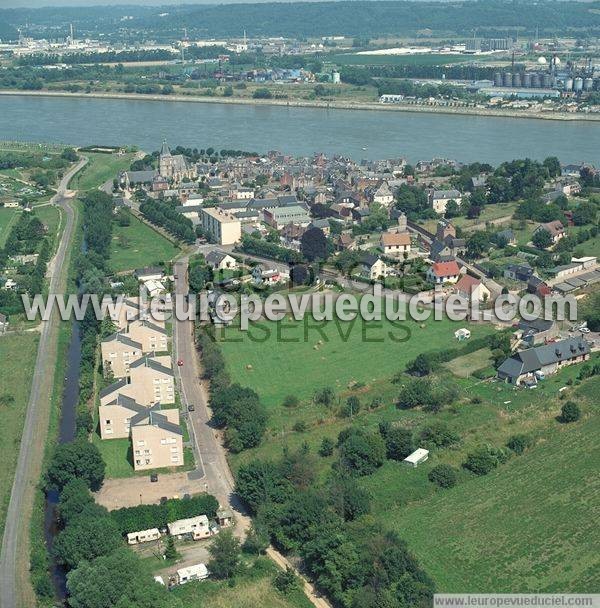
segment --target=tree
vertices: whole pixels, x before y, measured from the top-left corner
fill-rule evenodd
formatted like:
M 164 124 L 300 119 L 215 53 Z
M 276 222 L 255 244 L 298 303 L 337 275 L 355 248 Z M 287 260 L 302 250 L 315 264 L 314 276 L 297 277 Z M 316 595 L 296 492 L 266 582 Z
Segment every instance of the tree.
M 457 217 L 460 213 L 460 205 L 454 200 L 452 199 L 448 201 L 445 212 L 445 217 L 450 218 Z
M 255 519 L 251 525 L 243 545 L 243 550 L 248 553 L 258 555 L 263 554 L 266 550 L 270 543 L 268 531 L 264 525 L 260 525 Z
M 88 483 L 85 480 L 76 478 L 68 482 L 63 488 L 61 492 L 58 507 L 61 521 L 65 524 L 81 513 L 87 506 L 95 502 L 90 492 Z
M 573 220 L 574 224 L 579 226 L 582 225 L 593 223 L 595 222 L 597 211 L 596 205 L 592 203 L 588 202 L 582 202 L 574 209 L 573 214 Z
M 222 530 L 216 537 L 208 550 L 211 557 L 208 566 L 209 571 L 217 578 L 224 579 L 232 578 L 238 570 L 240 558 L 240 544 L 237 538 L 235 538 L 231 530 Z
M 552 237 L 549 231 L 545 229 L 541 228 L 534 232 L 532 237 L 532 241 L 535 247 L 541 250 L 546 249 L 552 245 L 553 241 Z
M 490 242 L 489 235 L 483 231 L 475 231 L 466 241 L 468 257 L 475 258 L 481 257 L 486 252 L 487 252 L 490 246 Z
M 396 427 L 392 427 L 386 432 L 385 439 L 386 452 L 387 458 L 399 461 L 405 458 L 414 451 L 414 446 L 412 434 L 411 430 Z
M 561 167 L 559 159 L 554 156 L 552 157 L 547 157 L 543 162 L 544 167 L 548 170 L 549 177 L 558 177 L 561 173 Z
M 429 480 L 442 488 L 450 488 L 457 484 L 457 473 L 453 466 L 445 464 L 439 464 L 432 468 L 428 475 Z
M 351 432 L 344 437 L 338 444 L 340 456 L 340 465 L 352 474 L 361 476 L 372 474 L 376 469 L 382 465 L 385 460 L 385 456 L 386 450 L 384 441 L 379 434 L 370 433 L 366 433 L 358 429 L 350 429 Z
M 63 531 L 57 535 L 53 548 L 57 561 L 72 570 L 83 560 L 89 561 L 100 556 L 107 555 L 119 547 L 122 541 L 121 536 L 113 520 L 104 508 L 104 513 L 97 512 L 93 514 L 82 513 L 72 519 Z
M 48 486 L 62 489 L 67 483 L 75 478 L 80 478 L 86 481 L 92 491 L 97 491 L 103 483 L 105 471 L 105 464 L 97 446 L 84 439 L 79 439 L 73 442 L 60 444 L 56 449 L 47 472 Z
M 571 401 L 567 401 L 561 408 L 561 413 L 559 417 L 559 421 L 563 423 L 571 423 L 576 421 L 580 419 L 581 415 L 581 411 L 579 407 L 575 402 Z
M 333 455 L 334 445 L 335 445 L 332 439 L 325 437 L 322 441 L 319 450 L 319 455 L 323 457 L 327 457 Z
M 175 545 L 174 537 L 170 535 L 167 538 L 166 547 L 164 552 L 164 556 L 166 560 L 176 560 L 179 555 Z
M 290 278 L 294 286 L 295 285 L 307 285 L 311 284 L 312 280 L 312 274 L 308 265 L 304 264 L 294 264 L 290 269 Z
M 325 260 L 327 257 L 327 240 L 323 232 L 320 228 L 314 227 L 305 231 L 301 238 L 301 242 L 300 246 L 302 255 L 310 262 L 317 260 Z
M 337 514 L 346 521 L 351 521 L 369 512 L 371 503 L 371 496 L 369 492 L 359 487 L 351 477 L 337 474 L 334 472 L 328 488 L 329 503 Z
M 277 590 L 286 595 L 299 588 L 300 586 L 298 577 L 290 567 L 286 567 L 285 571 L 281 571 L 274 577 L 273 584 Z

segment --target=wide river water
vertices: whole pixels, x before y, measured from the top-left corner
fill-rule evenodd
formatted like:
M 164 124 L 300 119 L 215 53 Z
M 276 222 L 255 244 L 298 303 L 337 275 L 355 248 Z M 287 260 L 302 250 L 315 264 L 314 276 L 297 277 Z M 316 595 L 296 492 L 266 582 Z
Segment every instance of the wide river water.
M 329 154 L 342 154 L 355 159 L 405 157 L 411 162 L 434 157 L 445 157 L 467 162 L 482 161 L 494 164 L 507 160 L 526 157 L 540 159 L 556 154 L 564 163 L 590 162 L 600 166 L 600 123 L 574 121 L 568 122 L 530 119 L 402 112 L 287 107 L 112 99 L 3 96 L 0 100 L 0 139 L 73 144 L 136 145 L 148 151 L 156 150 L 164 137 L 173 145 L 242 149 L 261 153 L 275 149 L 288 154 L 309 155 L 317 151 Z

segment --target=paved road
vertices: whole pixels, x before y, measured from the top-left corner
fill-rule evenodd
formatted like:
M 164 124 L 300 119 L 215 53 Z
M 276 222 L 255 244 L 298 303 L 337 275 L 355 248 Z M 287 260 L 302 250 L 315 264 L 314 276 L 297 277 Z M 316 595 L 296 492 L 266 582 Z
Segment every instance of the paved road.
M 17 608 L 28 572 L 16 563 L 28 565 L 28 555 L 22 555 L 28 548 L 29 521 L 35 487 L 39 478 L 44 450 L 44 438 L 47 431 L 50 404 L 48 399 L 53 387 L 58 331 L 58 319 L 56 314 L 52 314 L 50 320 L 41 322 L 39 344 L 18 458 L 7 514 L 0 556 L 0 608 Z M 87 159 L 83 159 L 66 174 L 61 181 L 52 202 L 62 207 L 66 220 L 57 252 L 49 267 L 53 269 L 48 292 L 61 293 L 66 287 L 65 260 L 71 244 L 76 215 L 71 204 L 72 195 L 68 191 L 68 184 L 73 175 L 86 164 Z
M 208 399 L 207 386 L 200 379 L 200 368 L 194 340 L 194 325 L 192 321 L 175 319 L 174 323 L 173 340 L 175 359 L 183 361 L 183 366 L 177 368 L 182 403 L 187 410 L 187 405 L 194 404 L 195 410 L 187 413 L 191 422 L 190 437 L 198 466 L 200 488 L 214 495 L 222 506 L 228 505 L 237 512 L 237 520 L 236 533 L 242 536 L 249 525 L 249 520 L 244 514 L 244 510 L 234 493 L 234 480 L 229 468 L 217 431 L 210 424 L 211 414 L 208 407 Z M 187 275 L 188 259 L 183 257 L 174 266 L 176 293 L 179 299 L 188 293 Z
M 197 462 L 201 464 L 204 476 L 198 480 L 201 488 L 214 495 L 222 506 L 227 505 L 235 512 L 236 521 L 235 534 L 240 538 L 244 538 L 251 521 L 239 499 L 234 493 L 234 480 L 227 461 L 225 450 L 215 430 L 210 425 L 207 385 L 200 380 L 200 371 L 199 358 L 196 352 L 193 332 L 194 326 L 192 321 L 174 320 L 173 342 L 175 359 L 183 361 L 183 366 L 177 368 L 182 402 L 185 408 L 190 404 L 195 405 L 195 410 L 189 413 L 191 438 Z M 188 261 L 186 256 L 175 263 L 174 268 L 176 293 L 179 298 L 188 293 L 187 273 Z M 310 582 L 302 577 L 304 593 L 316 608 L 331 608 L 329 602 L 318 593 Z M 282 568 L 293 566 L 286 558 L 272 547 L 268 548 L 267 555 Z M 190 548 L 185 564 L 197 562 L 205 549 L 199 542 L 198 549 Z

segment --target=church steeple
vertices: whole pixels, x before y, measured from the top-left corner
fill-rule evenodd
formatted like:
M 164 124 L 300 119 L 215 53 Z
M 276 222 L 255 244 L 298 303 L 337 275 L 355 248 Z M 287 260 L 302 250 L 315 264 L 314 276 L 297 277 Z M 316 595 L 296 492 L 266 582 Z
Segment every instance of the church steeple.
M 167 139 L 163 140 L 160 152 L 160 156 L 170 156 L 171 154 L 170 150 L 167 144 L 166 140 Z

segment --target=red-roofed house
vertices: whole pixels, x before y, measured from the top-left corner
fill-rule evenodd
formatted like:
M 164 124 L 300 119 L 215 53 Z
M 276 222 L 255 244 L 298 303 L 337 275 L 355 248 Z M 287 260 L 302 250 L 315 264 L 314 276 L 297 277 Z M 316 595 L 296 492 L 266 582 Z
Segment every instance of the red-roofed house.
M 455 285 L 454 290 L 456 294 L 471 301 L 487 301 L 491 296 L 489 289 L 478 279 L 465 273 L 458 281 Z
M 428 269 L 427 276 L 427 280 L 435 284 L 452 283 L 456 283 L 460 276 L 460 270 L 456 260 L 444 262 L 436 262 Z

